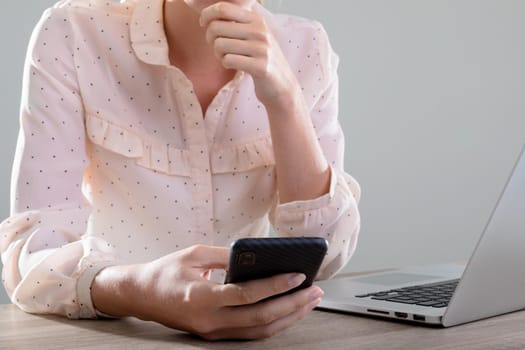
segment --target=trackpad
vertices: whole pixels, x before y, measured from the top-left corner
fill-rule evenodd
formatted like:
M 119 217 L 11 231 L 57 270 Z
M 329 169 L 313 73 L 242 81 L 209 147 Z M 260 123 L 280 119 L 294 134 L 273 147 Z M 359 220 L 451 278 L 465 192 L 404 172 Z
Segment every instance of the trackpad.
M 387 273 L 378 275 L 361 277 L 351 279 L 356 282 L 372 284 L 389 285 L 396 285 L 410 283 L 416 283 L 422 281 L 426 281 L 434 279 L 442 279 L 442 277 L 435 276 L 429 275 L 425 275 L 406 273 L 395 272 L 391 273 Z

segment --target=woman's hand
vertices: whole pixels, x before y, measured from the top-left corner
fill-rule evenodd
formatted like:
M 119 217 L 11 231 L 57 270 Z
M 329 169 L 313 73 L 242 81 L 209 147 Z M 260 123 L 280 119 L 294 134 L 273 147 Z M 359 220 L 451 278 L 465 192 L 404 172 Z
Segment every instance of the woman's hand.
M 265 279 L 236 284 L 218 284 L 207 280 L 211 269 L 227 269 L 229 249 L 206 246 L 193 246 L 146 264 L 109 267 L 101 271 L 96 277 L 92 287 L 92 295 L 95 307 L 101 312 L 116 316 L 134 316 L 144 320 L 159 322 L 169 327 L 193 333 L 210 340 L 227 339 L 255 339 L 268 337 L 289 327 L 304 317 L 318 304 L 323 293 L 318 287 L 314 286 L 292 294 L 269 300 L 260 301 L 269 297 L 289 290 L 301 284 L 305 277 L 301 274 L 285 274 Z
M 290 100 L 289 93 L 295 93 L 300 94 L 299 84 L 270 29 L 262 16 L 249 8 L 240 6 L 229 2 L 218 2 L 206 8 L 201 12 L 200 25 L 207 28 L 206 39 L 213 47 L 216 55 L 225 68 L 243 71 L 251 75 L 255 84 L 255 91 L 258 98 L 267 108 L 276 103 L 286 103 Z

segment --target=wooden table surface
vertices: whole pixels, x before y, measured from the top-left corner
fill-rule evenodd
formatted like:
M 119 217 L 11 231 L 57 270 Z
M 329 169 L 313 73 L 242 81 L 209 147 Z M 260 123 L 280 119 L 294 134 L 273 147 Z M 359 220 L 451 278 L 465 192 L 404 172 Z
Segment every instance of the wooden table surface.
M 124 349 L 128 350 L 151 349 L 211 349 L 270 349 L 319 349 L 324 350 L 347 349 L 441 349 L 488 349 L 492 350 L 509 349 L 525 349 L 525 311 L 505 315 L 447 329 L 401 323 L 366 317 L 320 311 L 316 311 L 296 326 L 270 339 L 260 341 L 238 342 L 227 341 L 217 342 L 207 342 L 193 336 L 150 322 L 145 322 L 132 318 L 116 320 L 84 320 L 76 321 L 53 316 L 41 316 L 26 314 L 13 305 L 0 305 L 0 349 L 16 350 L 21 349 Z

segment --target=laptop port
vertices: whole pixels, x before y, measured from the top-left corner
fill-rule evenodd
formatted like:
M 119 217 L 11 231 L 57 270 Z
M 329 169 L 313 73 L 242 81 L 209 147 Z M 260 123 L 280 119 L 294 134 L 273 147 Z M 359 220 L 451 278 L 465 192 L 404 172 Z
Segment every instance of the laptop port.
M 425 316 L 416 314 L 414 314 L 413 317 L 414 320 L 417 321 L 426 321 L 426 320 Z
M 395 312 L 394 315 L 399 318 L 407 318 L 408 316 L 408 314 L 403 312 Z
M 387 311 L 372 309 L 367 309 L 368 312 L 380 314 L 387 315 L 389 315 L 389 312 Z

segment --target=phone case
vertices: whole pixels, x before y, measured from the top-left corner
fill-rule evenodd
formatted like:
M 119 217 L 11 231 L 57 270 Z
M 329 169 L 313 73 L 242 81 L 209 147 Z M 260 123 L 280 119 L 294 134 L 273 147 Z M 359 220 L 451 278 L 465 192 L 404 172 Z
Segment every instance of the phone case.
M 300 273 L 304 273 L 306 277 L 305 281 L 298 287 L 288 293 L 311 286 L 317 274 L 328 249 L 328 243 L 324 238 L 316 237 L 311 237 L 275 238 L 271 238 L 247 238 L 234 241 L 231 246 L 229 268 L 225 283 L 234 283 L 270 277 L 278 274 L 295 272 Z

